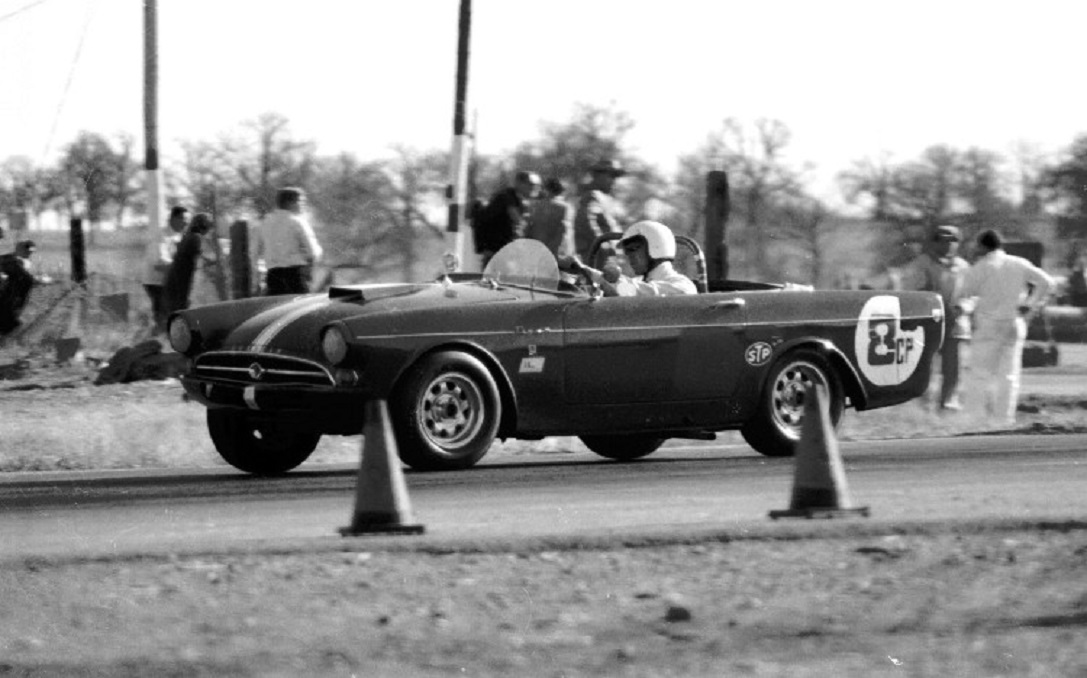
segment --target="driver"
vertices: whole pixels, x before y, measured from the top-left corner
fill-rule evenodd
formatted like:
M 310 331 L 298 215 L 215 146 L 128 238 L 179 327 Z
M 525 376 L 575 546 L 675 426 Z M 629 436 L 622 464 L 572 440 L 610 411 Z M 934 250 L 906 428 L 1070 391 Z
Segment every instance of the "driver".
M 665 225 L 655 221 L 642 220 L 627 229 L 619 243 L 636 277 L 624 276 L 615 264 L 608 264 L 603 271 L 585 266 L 584 270 L 602 289 L 605 296 L 665 296 L 697 294 L 697 288 L 691 279 L 675 270 L 672 262 L 676 254 L 676 242 L 672 231 Z

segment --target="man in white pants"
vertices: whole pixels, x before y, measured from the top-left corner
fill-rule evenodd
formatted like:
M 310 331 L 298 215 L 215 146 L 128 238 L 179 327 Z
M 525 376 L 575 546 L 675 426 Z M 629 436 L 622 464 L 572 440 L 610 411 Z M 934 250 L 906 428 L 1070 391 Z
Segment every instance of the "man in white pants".
M 973 330 L 972 347 L 964 393 L 967 411 L 975 415 L 989 414 L 999 425 L 1014 425 L 1019 390 L 1022 351 L 1030 318 L 1043 307 L 1054 284 L 1053 278 L 1024 258 L 1008 254 L 1004 251 L 1002 237 L 995 230 L 986 230 L 978 236 L 979 257 L 966 274 L 957 304 L 965 312 L 973 314 Z

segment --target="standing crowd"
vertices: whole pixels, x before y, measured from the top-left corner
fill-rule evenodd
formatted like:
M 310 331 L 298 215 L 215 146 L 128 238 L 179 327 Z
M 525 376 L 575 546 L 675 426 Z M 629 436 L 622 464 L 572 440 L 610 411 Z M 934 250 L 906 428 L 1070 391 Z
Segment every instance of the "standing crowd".
M 998 425 L 1014 425 L 1018 401 L 1023 349 L 1030 321 L 1044 306 L 1055 284 L 1052 277 L 1028 260 L 1005 252 L 1002 234 L 992 229 L 982 231 L 976 240 L 977 256 L 972 266 L 958 253 L 961 231 L 955 226 L 943 225 L 936 228 L 929 249 L 914 261 L 910 271 L 910 288 L 940 293 L 946 310 L 944 342 L 940 354 L 941 381 L 938 404 L 940 409 L 953 411 L 964 410 L 976 420 L 985 419 Z
M 472 220 L 475 247 L 484 268 L 498 250 L 516 239 L 529 238 L 542 242 L 555 256 L 565 271 L 586 276 L 607 296 L 661 296 L 698 293 L 695 284 L 686 276 L 676 271 L 672 264 L 676 254 L 676 240 L 671 230 L 659 222 L 642 220 L 623 230 L 617 204 L 613 192 L 616 181 L 626 173 L 618 161 L 605 159 L 590 166 L 588 181 L 582 186 L 575 207 L 564 199 L 565 188 L 558 178 L 549 178 L 543 183 L 536 172 L 520 171 L 516 173 L 513 185 L 496 192 L 485 206 L 477 210 Z M 594 255 L 590 249 L 599 236 L 620 233 L 617 250 L 614 241 L 605 242 Z M 614 258 L 618 250 L 622 252 L 635 276 L 625 276 Z

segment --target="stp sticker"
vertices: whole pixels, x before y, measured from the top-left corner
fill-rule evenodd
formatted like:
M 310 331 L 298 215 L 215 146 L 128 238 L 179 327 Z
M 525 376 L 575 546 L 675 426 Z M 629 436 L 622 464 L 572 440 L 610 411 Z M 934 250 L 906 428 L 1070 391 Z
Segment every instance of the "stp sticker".
M 748 364 L 752 366 L 761 366 L 766 364 L 769 360 L 773 351 L 772 347 L 767 342 L 757 342 L 747 347 L 745 351 L 745 359 Z
M 855 350 L 862 373 L 875 385 L 898 385 L 908 380 L 919 364 L 924 349 L 924 330 L 920 327 L 907 331 L 902 328 L 900 302 L 896 296 L 874 296 L 867 301 L 861 312 L 855 335 Z
M 545 365 L 545 357 L 541 356 L 523 357 L 519 369 L 519 373 L 542 373 Z

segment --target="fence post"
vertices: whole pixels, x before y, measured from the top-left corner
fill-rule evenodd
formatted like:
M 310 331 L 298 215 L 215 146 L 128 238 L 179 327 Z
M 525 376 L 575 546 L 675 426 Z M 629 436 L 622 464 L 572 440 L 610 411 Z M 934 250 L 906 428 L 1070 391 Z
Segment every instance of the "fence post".
M 705 242 L 704 249 L 706 254 L 708 267 L 708 277 L 710 281 L 728 279 L 728 246 L 726 240 L 725 226 L 729 216 L 730 208 L 729 186 L 727 174 L 723 171 L 715 170 L 706 174 L 706 199 L 704 216 L 705 222 Z
M 237 299 L 250 297 L 252 291 L 250 276 L 251 268 L 249 258 L 248 223 L 244 220 L 237 220 L 230 227 L 230 259 L 232 286 L 232 298 Z
M 70 219 L 70 250 L 72 269 L 72 281 L 78 285 L 83 285 L 86 281 L 87 275 L 86 270 L 84 234 L 82 227 L 82 219 L 78 217 L 74 217 Z

